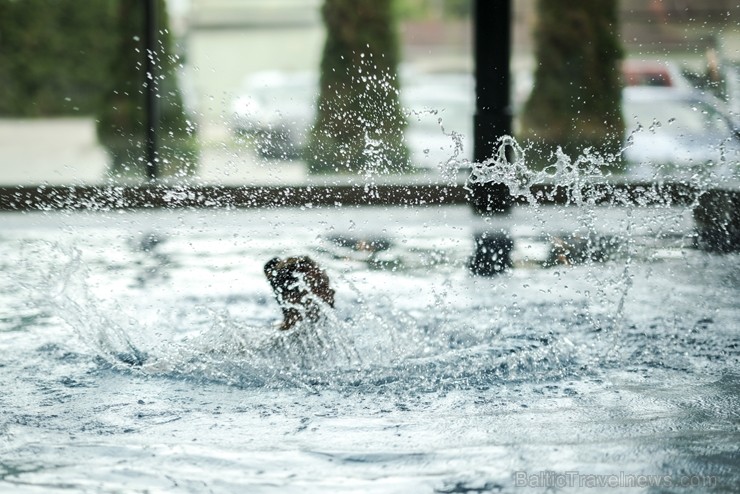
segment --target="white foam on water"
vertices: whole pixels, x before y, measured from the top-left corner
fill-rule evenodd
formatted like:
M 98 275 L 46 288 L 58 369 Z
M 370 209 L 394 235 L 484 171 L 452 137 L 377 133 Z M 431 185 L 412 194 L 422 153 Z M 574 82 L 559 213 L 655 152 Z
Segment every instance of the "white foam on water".
M 533 209 L 514 210 L 509 221 L 529 227 L 545 223 L 566 232 L 572 227 L 619 236 L 615 254 L 606 260 L 544 268 L 521 262 L 513 270 L 493 278 L 473 277 L 466 270 L 476 229 L 496 223 L 473 218 L 467 209 L 377 210 L 304 211 L 300 223 L 288 221 L 293 212 L 132 212 L 97 217 L 67 216 L 62 236 L 54 214 L 38 229 L 5 230 L 0 245 L 4 274 L 0 296 L 16 314 L 3 316 L 0 343 L 13 350 L 1 356 L 4 416 L 0 428 L 0 487 L 19 492 L 71 489 L 104 492 L 171 491 L 330 492 L 516 492 L 512 472 L 573 471 L 595 474 L 617 472 L 676 475 L 684 471 L 719 477 L 718 492 L 736 484 L 737 473 L 726 468 L 736 457 L 740 311 L 738 255 L 707 255 L 686 245 L 682 210 L 667 210 L 654 217 L 593 208 L 584 197 L 584 211 Z M 329 271 L 337 295 L 336 307 L 320 322 L 283 333 L 275 328 L 281 314 L 260 269 L 267 258 L 298 251 L 308 253 Z M 383 234 L 392 240 L 380 264 L 327 247 L 326 236 L 347 231 L 359 237 Z M 538 235 L 522 228 L 514 237 L 523 243 L 538 241 Z M 142 225 L 155 229 L 160 241 L 152 242 Z M 675 240 L 659 232 L 679 232 Z M 23 222 L 41 221 L 31 214 Z

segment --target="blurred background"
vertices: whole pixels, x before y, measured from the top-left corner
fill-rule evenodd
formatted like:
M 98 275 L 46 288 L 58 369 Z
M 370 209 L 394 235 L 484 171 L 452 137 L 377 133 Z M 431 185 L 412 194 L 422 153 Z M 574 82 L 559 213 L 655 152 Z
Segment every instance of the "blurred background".
M 199 184 L 250 185 L 288 185 L 373 179 L 400 183 L 464 181 L 471 157 L 474 102 L 471 0 L 391 0 L 389 21 L 398 45 L 398 60 L 387 82 L 370 77 L 369 85 L 389 85 L 392 97 L 397 87 L 403 121 L 395 128 L 402 136 L 398 156 L 408 165 L 394 168 L 323 169 L 310 164 L 316 153 L 307 151 L 318 114 L 322 59 L 328 37 L 320 0 L 160 0 L 158 51 L 153 54 L 158 70 L 156 85 L 161 106 L 161 180 Z M 144 183 L 143 126 L 144 49 L 141 38 L 141 2 L 126 0 L 90 0 L 83 6 L 72 0 L 0 0 L 0 186 L 30 185 Z M 617 3 L 623 129 L 614 138 L 625 147 L 618 172 L 628 178 L 654 179 L 660 174 L 681 177 L 705 166 L 738 167 L 740 118 L 740 6 L 729 0 L 622 0 Z M 522 116 L 532 93 L 538 61 L 534 32 L 547 21 L 536 0 L 513 1 L 512 106 L 515 133 L 526 143 L 536 133 Z M 369 136 L 363 153 L 385 146 Z

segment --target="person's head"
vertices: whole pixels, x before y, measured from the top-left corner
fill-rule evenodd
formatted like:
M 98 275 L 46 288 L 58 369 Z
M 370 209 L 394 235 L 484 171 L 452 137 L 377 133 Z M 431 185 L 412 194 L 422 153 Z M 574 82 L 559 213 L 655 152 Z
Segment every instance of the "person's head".
M 319 319 L 321 305 L 318 300 L 333 308 L 335 291 L 330 287 L 329 279 L 326 273 L 314 260 L 307 256 L 298 256 L 283 258 L 273 258 L 265 264 L 264 271 L 283 313 L 284 319 L 280 329 L 289 329 L 303 319 L 314 321 Z

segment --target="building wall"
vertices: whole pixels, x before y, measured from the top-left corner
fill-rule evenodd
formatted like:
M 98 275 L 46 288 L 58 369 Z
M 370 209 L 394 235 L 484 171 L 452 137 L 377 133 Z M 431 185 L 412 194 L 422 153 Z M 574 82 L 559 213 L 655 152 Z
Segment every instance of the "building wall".
M 228 112 L 232 100 L 243 88 L 245 79 L 254 74 L 265 71 L 308 71 L 319 66 L 324 40 L 324 32 L 320 14 L 321 0 L 191 0 L 187 20 L 188 27 L 183 40 L 187 54 L 187 78 L 191 81 L 195 107 L 202 123 L 209 125 L 222 125 L 229 117 Z

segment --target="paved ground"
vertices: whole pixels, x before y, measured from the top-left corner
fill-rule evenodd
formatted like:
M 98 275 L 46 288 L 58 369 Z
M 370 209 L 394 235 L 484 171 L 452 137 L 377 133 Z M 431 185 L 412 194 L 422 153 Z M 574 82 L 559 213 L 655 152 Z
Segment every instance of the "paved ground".
M 233 138 L 225 127 L 213 126 L 202 130 L 204 144 L 201 150 L 200 160 L 197 179 L 205 183 L 212 183 L 224 185 L 255 185 L 294 184 L 305 183 L 308 178 L 307 168 L 304 163 L 295 161 L 268 160 L 257 156 L 250 144 Z
M 96 141 L 95 126 L 92 118 L 56 118 L 52 119 L 26 119 L 20 120 L 0 119 L 0 186 L 68 185 L 73 184 L 97 185 L 108 182 L 109 161 L 105 151 Z M 293 185 L 309 183 L 331 183 L 358 182 L 357 176 L 340 178 L 309 176 L 305 162 L 261 158 L 255 153 L 250 143 L 233 137 L 225 126 L 218 125 L 206 125 L 200 129 L 201 145 L 199 166 L 195 181 L 204 184 L 237 185 Z M 442 180 L 441 174 L 433 168 L 410 176 L 398 177 L 361 177 L 379 183 L 402 180 L 406 183 L 423 183 Z
M 105 151 L 97 142 L 93 118 L 55 118 L 53 119 L 0 119 L 0 185 L 20 185 L 98 183 L 103 181 L 107 167 L 107 157 Z
M 101 184 L 106 182 L 109 161 L 104 149 L 97 143 L 94 120 L 90 118 L 53 118 L 49 119 L 0 119 L 0 186 L 33 185 Z M 206 132 L 207 139 L 201 151 L 201 159 L 197 179 L 205 183 L 217 183 L 227 185 L 243 185 L 291 184 L 305 182 L 307 177 L 305 164 L 298 162 L 284 162 L 258 158 L 247 143 L 234 141 L 224 130 L 219 128 Z

